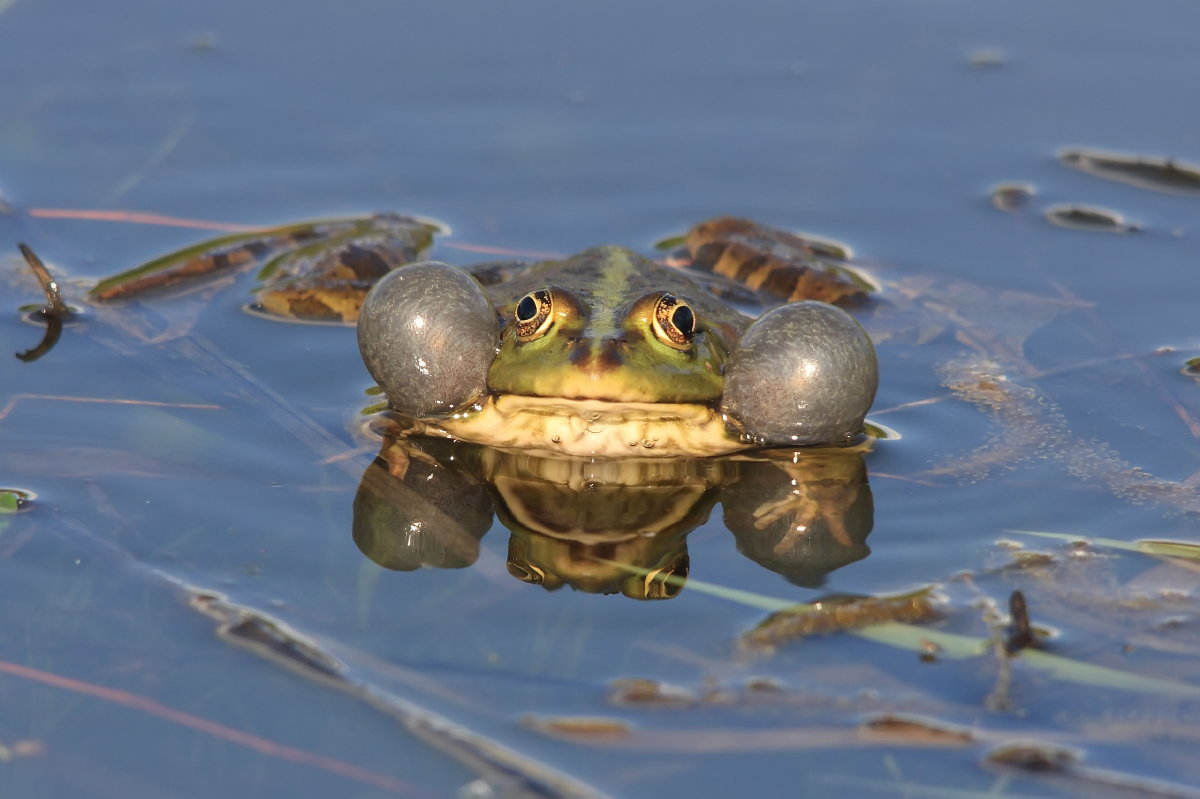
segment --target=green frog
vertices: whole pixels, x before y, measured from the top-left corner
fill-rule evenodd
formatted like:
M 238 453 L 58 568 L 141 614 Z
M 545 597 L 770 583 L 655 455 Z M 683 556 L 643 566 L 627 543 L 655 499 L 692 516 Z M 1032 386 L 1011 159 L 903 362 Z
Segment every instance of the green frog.
M 181 276 L 235 266 L 285 244 L 293 249 L 268 264 L 257 310 L 282 315 L 357 321 L 359 346 L 366 367 L 387 396 L 390 408 L 412 422 L 412 432 L 537 453 L 602 458 L 712 456 L 765 446 L 842 446 L 860 440 L 879 377 L 870 337 L 848 313 L 823 300 L 851 304 L 864 298 L 864 284 L 841 265 L 826 267 L 811 242 L 743 220 L 719 219 L 696 226 L 686 238 L 691 270 L 664 265 L 619 246 L 601 246 L 564 259 L 530 264 L 490 263 L 464 269 L 438 262 L 417 260 L 436 228 L 422 219 L 385 215 L 341 224 L 287 226 L 255 240 L 233 235 L 98 284 L 92 297 L 107 301 L 172 283 Z M 776 306 L 754 320 L 717 295 L 738 289 Z

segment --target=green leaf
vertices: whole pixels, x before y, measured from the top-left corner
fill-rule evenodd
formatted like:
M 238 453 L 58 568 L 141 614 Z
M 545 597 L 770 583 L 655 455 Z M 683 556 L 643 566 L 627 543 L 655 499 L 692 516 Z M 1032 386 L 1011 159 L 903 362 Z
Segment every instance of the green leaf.
M 22 498 L 21 494 L 8 489 L 0 489 L 0 514 L 13 514 L 19 511 Z
M 1006 530 L 1010 533 L 1086 543 L 1125 551 L 1136 552 L 1156 556 L 1195 559 L 1200 559 L 1200 545 L 1181 541 L 1142 539 L 1130 541 L 1098 537 L 1088 537 L 1072 534 L 1041 531 L 1017 530 Z
M 684 246 L 687 238 L 686 234 L 680 234 L 664 238 L 658 241 L 653 245 L 653 249 L 660 251 L 671 251 Z

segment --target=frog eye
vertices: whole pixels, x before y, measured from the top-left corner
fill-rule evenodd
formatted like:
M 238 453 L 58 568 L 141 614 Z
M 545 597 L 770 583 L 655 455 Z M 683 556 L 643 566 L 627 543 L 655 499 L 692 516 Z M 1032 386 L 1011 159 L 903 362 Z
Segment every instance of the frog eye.
M 526 341 L 532 340 L 542 335 L 549 329 L 552 319 L 552 312 L 553 306 L 551 294 L 547 289 L 539 289 L 526 295 L 518 302 L 514 312 L 514 318 L 516 334 L 521 340 Z
M 687 349 L 691 344 L 696 328 L 696 318 L 692 306 L 671 294 L 663 294 L 658 301 L 653 318 L 653 327 L 655 334 L 663 343 L 678 349 Z

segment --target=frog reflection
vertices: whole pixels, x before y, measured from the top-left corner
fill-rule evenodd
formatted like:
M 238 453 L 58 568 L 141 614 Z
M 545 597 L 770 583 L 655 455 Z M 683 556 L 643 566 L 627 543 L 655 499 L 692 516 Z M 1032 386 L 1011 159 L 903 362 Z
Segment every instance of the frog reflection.
M 715 459 L 600 460 L 537 456 L 436 439 L 408 438 L 393 424 L 385 436 L 379 455 L 364 473 L 354 504 L 354 540 L 365 555 L 386 568 L 405 571 L 426 567 L 463 568 L 477 560 L 481 540 L 496 517 L 510 532 L 507 567 L 515 578 L 553 590 L 566 584 L 586 593 L 621 593 L 635 599 L 665 599 L 679 594 L 689 570 L 686 536 L 705 521 L 719 501 L 740 553 L 801 586 L 819 586 L 829 572 L 869 555 L 865 540 L 873 526 L 873 504 L 861 448 L 772 451 Z

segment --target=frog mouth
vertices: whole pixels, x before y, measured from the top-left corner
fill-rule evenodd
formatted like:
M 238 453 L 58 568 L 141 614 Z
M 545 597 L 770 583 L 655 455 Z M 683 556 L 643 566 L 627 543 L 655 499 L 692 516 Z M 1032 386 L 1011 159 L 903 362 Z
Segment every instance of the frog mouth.
M 727 453 L 746 448 L 718 411 L 707 404 L 616 401 L 506 394 L 488 397 L 471 409 L 436 422 L 425 422 L 425 433 L 445 436 L 497 447 L 538 451 L 543 453 L 602 458 L 708 456 Z

